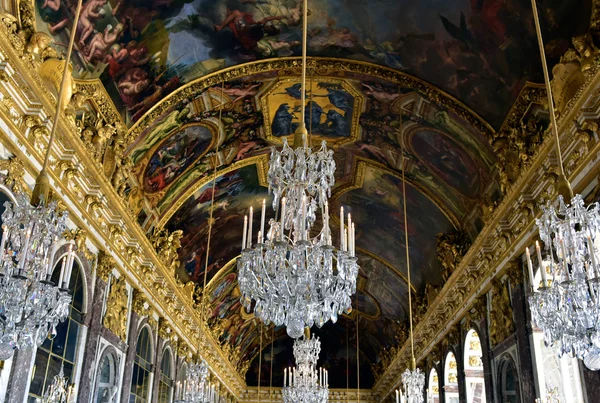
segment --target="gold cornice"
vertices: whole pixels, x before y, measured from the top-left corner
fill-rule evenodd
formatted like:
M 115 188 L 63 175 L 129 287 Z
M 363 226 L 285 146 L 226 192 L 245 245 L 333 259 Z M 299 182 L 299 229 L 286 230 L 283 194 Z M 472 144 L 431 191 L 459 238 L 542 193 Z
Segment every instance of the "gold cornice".
M 317 73 L 314 75 L 326 75 L 326 72 L 336 72 L 341 78 L 347 72 L 352 72 L 385 80 L 417 91 L 433 102 L 446 106 L 461 117 L 468 121 L 487 138 L 492 138 L 493 128 L 485 120 L 459 100 L 448 94 L 426 81 L 397 70 L 367 62 L 336 58 L 310 57 L 308 61 L 308 67 Z M 127 144 L 135 139 L 158 118 L 169 109 L 185 99 L 196 96 L 208 88 L 221 83 L 242 78 L 251 75 L 275 71 L 290 70 L 299 70 L 301 66 L 301 58 L 296 57 L 269 59 L 251 62 L 226 68 L 199 78 L 184 85 L 164 98 L 147 112 L 129 129 Z

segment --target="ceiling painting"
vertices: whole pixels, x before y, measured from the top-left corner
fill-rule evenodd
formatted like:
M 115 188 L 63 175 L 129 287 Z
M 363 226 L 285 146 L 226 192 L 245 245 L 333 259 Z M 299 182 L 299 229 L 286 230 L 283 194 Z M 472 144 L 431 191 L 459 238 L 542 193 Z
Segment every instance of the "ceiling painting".
M 339 210 L 340 206 L 344 206 L 352 216 L 356 224 L 356 244 L 358 248 L 363 248 L 389 262 L 396 268 L 402 268 L 402 272 L 406 272 L 403 204 L 402 197 L 402 182 L 399 176 L 360 161 L 358 168 L 359 181 L 354 188 L 332 196 L 333 211 Z M 410 242 L 414 245 L 411 251 L 411 263 L 420 269 L 413 275 L 413 281 L 418 290 L 423 290 L 425 286 L 425 279 L 436 285 L 441 282 L 439 263 L 436 258 L 436 234 L 449 232 L 455 227 L 439 207 L 416 188 L 409 184 L 406 186 L 407 212 L 411 217 L 408 228 Z
M 336 145 L 347 143 L 357 140 L 359 127 L 358 122 L 362 107 L 362 97 L 359 91 L 350 83 L 344 80 L 325 78 L 326 79 L 310 80 L 306 95 L 307 104 L 304 108 L 305 114 L 305 124 L 311 135 L 311 141 L 315 143 L 323 140 Z M 264 128 L 267 139 L 274 142 L 280 142 L 281 138 L 286 137 L 292 143 L 294 133 L 299 126 L 302 112 L 301 101 L 301 81 L 298 77 L 278 80 L 261 98 L 261 106 L 265 122 Z
M 464 0 L 449 2 L 426 0 L 399 6 L 396 0 L 378 0 L 374 2 L 349 2 L 342 0 L 312 0 L 309 5 L 308 55 L 367 61 L 416 76 L 435 85 L 466 103 L 498 128 L 526 80 L 539 79 L 539 67 L 530 4 L 527 0 L 502 0 L 479 2 Z M 80 78 L 101 78 L 115 102 L 123 111 L 128 121 L 135 122 L 157 102 L 182 85 L 225 67 L 256 60 L 300 55 L 302 0 L 155 0 L 143 2 L 135 0 L 87 0 L 84 5 L 77 32 L 75 53 L 76 71 Z M 585 31 L 587 24 L 565 24 L 565 21 L 586 21 L 581 17 L 589 14 L 590 0 L 554 1 L 544 5 L 541 15 L 545 36 L 551 45 L 550 56 L 561 54 L 566 42 L 580 30 Z M 53 36 L 60 51 L 67 42 L 75 3 L 66 1 L 59 3 L 36 0 L 37 27 Z
M 179 251 L 179 258 L 181 265 L 175 273 L 184 281 L 193 281 L 203 285 L 204 276 L 210 213 L 213 194 L 214 192 L 214 203 L 212 237 L 208 263 L 207 282 L 224 266 L 239 254 L 241 247 L 241 229 L 243 225 L 243 218 L 250 206 L 259 206 L 263 199 L 267 199 L 267 207 L 272 205 L 272 196 L 268 195 L 265 179 L 265 174 L 258 165 L 254 164 L 237 169 L 218 177 L 213 184 L 211 180 L 188 198 L 166 224 L 166 228 L 172 231 L 179 230 L 183 231 L 182 245 Z M 267 214 L 274 215 L 269 207 Z

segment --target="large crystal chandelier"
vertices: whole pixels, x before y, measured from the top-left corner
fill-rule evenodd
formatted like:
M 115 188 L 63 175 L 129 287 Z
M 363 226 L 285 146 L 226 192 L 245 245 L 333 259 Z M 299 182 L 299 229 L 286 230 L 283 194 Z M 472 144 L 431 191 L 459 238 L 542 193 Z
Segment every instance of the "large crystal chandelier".
M 186 379 L 178 385 L 178 395 L 174 403 L 214 403 L 218 402 L 218 392 L 215 387 L 215 385 L 211 385 L 208 379 L 208 366 L 204 360 L 200 360 L 189 367 L 186 374 Z
M 0 242 L 0 305 L 2 309 L 2 319 L 0 323 L 0 358 L 7 359 L 12 355 L 12 349 L 39 346 L 50 335 L 56 334 L 56 326 L 68 316 L 71 299 L 67 289 L 73 262 L 72 248 L 64 260 L 58 286 L 51 281 L 52 271 L 51 260 L 57 240 L 64 233 L 66 214 L 57 212 L 57 202 L 52 202 L 47 205 L 31 206 L 25 194 L 17 194 L 17 202 L 14 206 L 10 203 L 5 203 L 6 211 L 2 214 L 3 228 L 2 240 Z
M 265 204 L 263 200 L 260 227 L 257 235 L 253 237 L 253 207 L 244 220 L 241 256 L 238 261 L 238 281 L 242 295 L 241 303 L 249 311 L 254 300 L 254 314 L 266 324 L 286 325 L 288 334 L 294 339 L 302 336 L 304 328 L 315 324 L 320 327 L 329 320 L 337 321 L 338 315 L 351 309 L 350 296 L 356 291 L 356 280 L 359 269 L 355 255 L 354 235 L 356 231 L 348 213 L 346 229 L 343 207 L 340 211 L 340 248 L 333 247 L 329 223 L 329 209 L 327 201 L 334 183 L 335 164 L 332 150 L 328 150 L 324 141 L 320 150 L 314 152 L 307 144 L 307 131 L 304 124 L 305 108 L 301 108 L 302 118 L 292 149 L 285 139 L 282 151 L 272 150 L 268 176 L 269 190 L 274 193 L 273 206 L 277 216 L 268 222 L 269 229 L 265 231 Z M 302 105 L 306 104 L 306 37 L 307 5 L 305 0 L 304 13 L 302 79 Z M 319 212 L 321 229 L 317 231 L 317 216 Z
M 43 403 L 70 403 L 74 401 L 74 385 L 68 383 L 68 378 L 64 374 L 64 367 L 62 364 L 60 371 L 53 379 L 53 380 L 41 401 Z
M 14 206 L 10 203 L 5 203 L 6 209 L 2 216 L 3 226 L 3 235 L 0 244 L 0 359 L 9 359 L 14 349 L 40 345 L 48 335 L 55 335 L 55 326 L 68 316 L 71 297 L 67 292 L 73 260 L 72 250 L 69 254 L 69 262 L 62 267 L 58 284 L 51 282 L 53 260 L 58 240 L 66 228 L 67 213 L 59 211 L 56 201 L 49 202 L 50 185 L 47 170 L 50 154 L 55 138 L 59 119 L 63 110 L 64 96 L 70 72 L 69 65 L 76 31 L 72 29 L 60 86 L 58 93 L 56 109 L 42 168 L 36 180 L 30 203 L 26 196 L 22 194 L 16 196 L 17 200 Z M 77 26 L 83 0 L 78 0 L 73 26 Z
M 322 368 L 317 368 L 317 362 L 321 347 L 318 337 L 310 337 L 310 333 L 307 328 L 303 338 L 294 340 L 293 352 L 297 366 L 284 369 L 284 381 L 282 391 L 283 403 L 326 403 L 328 400 L 328 371 Z
M 565 203 L 562 195 L 558 197 L 558 209 L 550 202 L 542 210 L 542 217 L 536 220 L 541 239 L 544 243 L 546 259 L 542 259 L 539 243 L 535 245 L 542 279 L 542 286 L 536 290 L 529 250 L 526 251 L 528 267 L 532 285 L 532 294 L 529 299 L 533 320 L 536 325 L 543 330 L 544 338 L 547 345 L 557 345 L 559 355 L 567 354 L 582 359 L 587 367 L 593 370 L 600 370 L 600 336 L 599 332 L 600 308 L 600 281 L 598 245 L 600 241 L 600 212 L 597 202 L 586 207 L 581 195 L 574 196 L 564 170 L 553 100 L 536 3 L 532 0 L 532 6 L 545 79 L 552 128 L 556 145 L 559 168 L 559 192 L 571 199 L 570 205 Z M 551 272 L 551 282 L 547 277 L 545 261 Z

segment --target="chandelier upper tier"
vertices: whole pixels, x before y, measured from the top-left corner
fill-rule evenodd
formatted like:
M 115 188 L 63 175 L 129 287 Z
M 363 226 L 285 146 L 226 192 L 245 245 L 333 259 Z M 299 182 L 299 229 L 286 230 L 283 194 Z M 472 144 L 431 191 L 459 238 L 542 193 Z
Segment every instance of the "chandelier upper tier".
M 283 403 L 326 403 L 328 400 L 328 371 L 322 368 L 317 368 L 317 362 L 321 347 L 318 337 L 311 337 L 306 332 L 304 338 L 294 340 L 293 352 L 296 363 L 296 367 L 289 368 L 284 369 L 284 382 L 282 390 Z
M 333 246 L 329 222 L 329 208 L 327 199 L 335 182 L 335 163 L 332 150 L 327 149 L 326 143 L 322 142 L 321 148 L 314 152 L 308 143 L 308 133 L 305 127 L 307 4 L 304 0 L 301 106 L 302 116 L 292 149 L 284 138 L 282 150 L 272 149 L 268 174 L 269 191 L 274 193 L 273 206 L 275 217 L 269 220 L 267 230 L 265 224 L 266 203 L 263 199 L 259 230 L 256 236 L 253 230 L 254 212 L 252 206 L 244 221 L 241 256 L 238 261 L 238 281 L 242 295 L 241 300 L 243 306 L 249 311 L 254 301 L 254 314 L 266 324 L 285 325 L 291 338 L 301 338 L 305 327 L 320 326 L 330 320 L 337 321 L 338 315 L 351 309 L 351 296 L 356 290 L 356 280 L 359 269 L 355 255 L 355 228 L 348 213 L 346 228 L 343 206 L 340 210 L 340 237 L 339 250 Z

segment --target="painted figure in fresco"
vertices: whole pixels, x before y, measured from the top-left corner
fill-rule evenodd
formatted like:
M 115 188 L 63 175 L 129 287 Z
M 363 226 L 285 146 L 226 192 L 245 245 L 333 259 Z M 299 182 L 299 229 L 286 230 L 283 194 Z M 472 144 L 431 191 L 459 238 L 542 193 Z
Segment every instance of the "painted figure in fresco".
M 85 48 L 87 40 L 92 33 L 94 33 L 96 21 L 100 19 L 103 15 L 102 9 L 106 4 L 108 0 L 89 0 L 83 4 L 77 28 L 80 48 Z
M 326 128 L 322 129 L 323 133 L 338 137 L 348 137 L 350 134 L 350 127 L 345 117 L 335 110 L 332 109 L 327 112 Z
M 300 124 L 291 122 L 296 118 L 294 114 L 290 112 L 289 104 L 285 103 L 280 105 L 276 113 L 272 123 L 272 132 L 274 136 L 286 136 L 294 133 L 299 125 Z
M 63 2 L 63 0 L 37 0 L 40 15 L 43 21 L 47 23 L 49 33 L 52 35 L 56 35 L 66 27 L 70 20 L 66 6 Z
M 324 30 L 317 28 L 310 30 L 309 34 L 310 38 L 308 44 L 309 48 L 316 52 L 322 52 L 331 47 L 335 47 L 343 49 L 352 49 L 358 46 L 358 37 L 351 32 L 349 28 L 345 27 L 340 29 L 335 29 L 336 21 L 332 19 L 328 19 L 327 28 Z
M 243 84 L 231 87 L 227 87 L 223 89 L 224 93 L 232 97 L 237 97 L 231 102 L 234 104 L 240 100 L 246 97 L 252 97 L 257 95 L 258 89 L 261 85 L 261 83 L 255 83 L 253 84 L 249 84 L 245 85 Z
M 309 101 L 305 108 L 305 125 L 307 129 L 313 131 L 320 130 L 322 116 L 323 116 L 324 112 L 322 108 L 319 104 L 314 101 Z
M 113 28 L 107 26 L 102 34 L 100 31 L 93 36 L 88 46 L 84 47 L 83 54 L 85 60 L 91 63 L 104 60 L 110 47 L 114 45 L 119 39 L 123 32 L 123 24 L 118 24 Z
M 116 19 L 125 27 L 125 31 L 129 34 L 130 39 L 137 39 L 142 31 L 151 23 L 154 18 L 160 14 L 160 12 L 157 8 L 159 5 L 152 4 L 152 8 L 143 7 L 138 4 L 129 4 L 129 0 L 119 0 L 112 12 Z M 164 3 L 169 3 L 172 1 L 168 0 Z M 152 1 L 149 3 L 157 3 L 156 1 Z
M 301 83 L 296 83 L 291 86 L 284 89 L 284 92 L 276 93 L 273 95 L 285 94 L 295 99 L 300 100 L 301 98 Z M 309 90 L 305 90 L 305 97 L 308 98 L 309 96 L 310 91 Z
M 323 83 L 319 83 L 318 86 L 321 87 L 325 87 L 328 93 L 327 95 L 315 95 L 312 97 L 327 97 L 331 103 L 336 107 L 347 113 L 351 112 L 354 104 L 354 101 L 351 95 L 349 94 L 340 87 L 336 85 L 334 86 L 327 85 Z
M 215 24 L 214 28 L 217 33 L 227 27 L 231 30 L 242 47 L 246 50 L 253 50 L 259 41 L 265 37 L 279 34 L 278 28 L 272 24 L 267 24 L 271 21 L 281 20 L 283 16 L 268 16 L 256 22 L 252 14 L 236 10 L 227 9 L 227 14 L 224 20 L 219 25 Z

